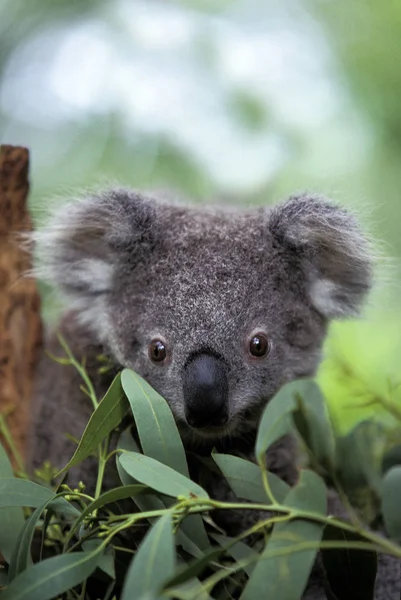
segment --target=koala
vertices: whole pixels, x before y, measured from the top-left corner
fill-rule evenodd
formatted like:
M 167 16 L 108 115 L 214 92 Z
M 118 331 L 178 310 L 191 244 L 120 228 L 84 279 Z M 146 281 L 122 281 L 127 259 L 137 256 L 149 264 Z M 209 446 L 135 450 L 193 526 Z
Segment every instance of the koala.
M 132 368 L 149 382 L 168 402 L 187 450 L 207 455 L 213 448 L 251 458 L 260 416 L 267 402 L 285 382 L 314 375 L 322 356 L 322 347 L 330 321 L 358 315 L 372 285 L 373 274 L 370 245 L 353 215 L 323 197 L 304 194 L 295 196 L 275 207 L 247 209 L 190 206 L 163 202 L 127 189 L 113 189 L 62 207 L 55 212 L 46 226 L 35 234 L 39 266 L 36 274 L 60 292 L 66 308 L 57 327 L 78 359 L 83 359 L 100 398 L 107 389 L 115 372 L 124 367 Z M 48 459 L 61 468 L 72 455 L 74 445 L 64 433 L 80 438 L 92 407 L 80 389 L 80 379 L 74 368 L 59 365 L 44 355 L 39 367 L 33 405 L 33 424 L 30 454 L 33 468 Z M 297 481 L 297 449 L 295 441 L 286 435 L 267 454 L 268 468 L 292 485 Z M 393 598 L 400 574 L 392 568 L 379 585 L 377 599 Z M 254 515 L 235 515 L 223 525 L 231 535 L 246 527 Z M 73 477 L 93 484 L 93 469 L 86 462 L 73 472 Z M 226 482 L 214 479 L 209 483 L 214 496 L 230 497 Z M 110 373 L 99 374 L 97 355 L 106 354 L 114 366 Z M 327 598 L 321 586 L 312 581 L 304 598 Z M 60 356 L 57 336 L 51 332 L 45 349 Z M 106 486 L 117 485 L 114 471 L 107 474 Z

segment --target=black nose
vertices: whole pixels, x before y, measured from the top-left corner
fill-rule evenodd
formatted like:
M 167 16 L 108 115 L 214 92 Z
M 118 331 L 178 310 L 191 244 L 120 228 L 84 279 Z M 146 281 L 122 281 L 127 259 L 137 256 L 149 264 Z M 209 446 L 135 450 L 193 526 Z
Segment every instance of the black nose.
M 191 426 L 198 428 L 204 428 L 210 426 L 220 426 L 225 424 L 228 419 L 228 405 L 227 401 L 228 391 L 227 368 L 223 360 L 208 354 L 199 354 L 188 363 L 184 370 L 183 383 L 183 388 L 185 404 L 185 413 L 187 421 Z

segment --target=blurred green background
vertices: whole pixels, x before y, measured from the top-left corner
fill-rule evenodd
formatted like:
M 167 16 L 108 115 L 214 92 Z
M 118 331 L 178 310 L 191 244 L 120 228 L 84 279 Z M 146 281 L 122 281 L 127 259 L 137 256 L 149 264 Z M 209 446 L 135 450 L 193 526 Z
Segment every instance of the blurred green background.
M 401 3 L 372 0 L 335 1 L 297 0 L 196 0 L 113 0 L 0 0 L 0 142 L 26 145 L 31 149 L 32 211 L 38 224 L 51 197 L 76 195 L 82 188 L 116 182 L 148 189 L 166 189 L 201 202 L 220 200 L 241 204 L 268 204 L 303 189 L 319 191 L 358 211 L 365 225 L 377 239 L 382 253 L 391 259 L 379 269 L 377 287 L 362 321 L 333 325 L 325 351 L 326 357 L 319 375 L 339 427 L 343 430 L 376 409 L 375 398 L 401 398 L 399 366 L 401 351 L 400 225 L 401 205 Z M 374 402 L 369 408 L 361 408 L 361 403 Z

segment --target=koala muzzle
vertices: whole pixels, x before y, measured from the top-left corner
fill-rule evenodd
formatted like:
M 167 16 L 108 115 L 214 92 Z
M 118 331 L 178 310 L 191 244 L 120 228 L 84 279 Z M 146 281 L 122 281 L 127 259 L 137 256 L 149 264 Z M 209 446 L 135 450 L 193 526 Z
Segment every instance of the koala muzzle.
M 185 404 L 185 414 L 188 424 L 195 428 L 217 427 L 226 424 L 228 419 L 228 388 L 227 367 L 223 360 L 212 355 L 204 353 L 196 356 L 185 366 L 183 377 L 183 388 Z

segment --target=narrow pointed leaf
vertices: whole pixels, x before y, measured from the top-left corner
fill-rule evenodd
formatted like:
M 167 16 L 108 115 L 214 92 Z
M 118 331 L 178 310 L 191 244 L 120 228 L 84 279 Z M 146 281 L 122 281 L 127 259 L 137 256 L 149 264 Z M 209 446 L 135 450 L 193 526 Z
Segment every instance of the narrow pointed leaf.
M 134 496 L 133 499 L 135 503 L 142 512 L 157 510 L 165 508 L 165 505 L 161 499 L 153 493 L 143 493 Z M 127 452 L 132 452 L 140 454 L 140 450 L 136 442 L 132 436 L 129 428 L 121 433 L 116 447 Z M 120 461 L 120 456 L 117 456 L 116 461 L 117 470 L 120 478 L 124 486 L 136 485 L 140 485 L 136 479 L 130 475 L 128 473 L 123 467 Z
M 186 582 L 199 575 L 213 562 L 219 559 L 225 552 L 225 548 L 218 548 L 214 547 L 199 558 L 192 561 L 188 564 L 179 568 L 165 584 L 165 589 L 169 589 Z
M 275 525 L 259 561 L 256 565 L 248 582 L 241 596 L 241 600 L 253 600 L 257 598 L 282 598 L 286 600 L 299 600 L 302 596 L 315 560 L 318 548 L 323 532 L 323 525 L 309 521 L 295 520 Z M 303 471 L 298 485 L 291 489 L 283 505 L 320 514 L 326 514 L 326 489 L 321 479 L 311 471 Z M 303 543 L 310 543 L 317 546 L 310 549 L 301 549 Z
M 268 403 L 262 415 L 258 431 L 255 450 L 256 458 L 259 464 L 264 465 L 265 461 L 265 454 L 269 447 L 276 441 L 291 431 L 293 427 L 292 412 L 297 408 L 295 394 L 299 386 L 299 382 L 295 381 L 284 385 L 274 397 Z
M 133 452 L 126 452 L 120 456 L 119 461 L 123 468 L 131 477 L 157 491 L 168 496 L 177 497 L 182 495 L 188 497 L 192 495 L 204 498 L 208 498 L 207 493 L 198 485 L 169 467 L 149 457 Z
M 81 520 L 94 511 L 108 504 L 116 502 L 123 499 L 132 498 L 144 492 L 148 489 L 147 486 L 139 484 L 130 484 L 132 485 L 123 486 L 112 489 L 106 492 L 100 496 L 89 505 L 86 508 L 81 514 L 80 519 Z
M 19 507 L 14 507 L 11 506 L 0 509 L 0 552 L 4 557 L 8 564 L 15 549 L 18 537 L 24 525 L 24 518 L 22 509 Z M 6 453 L 2 445 L 0 443 L 0 479 L 13 477 L 13 469 Z
M 62 497 L 57 497 L 55 493 L 51 490 L 34 482 L 26 480 L 14 478 L 5 479 L 0 479 L 0 508 L 12 506 L 27 507 L 37 508 L 49 500 L 51 500 L 51 506 L 53 510 L 61 514 L 73 516 L 79 516 L 80 512 L 71 504 Z
M 220 534 L 211 534 L 211 537 L 223 547 L 227 548 L 227 553 L 231 555 L 237 563 L 241 562 L 246 563 L 243 570 L 250 576 L 259 557 L 258 553 L 252 548 L 243 542 Z
M 26 569 L 31 563 L 31 547 L 33 536 L 39 520 L 43 512 L 51 501 L 51 498 L 37 508 L 35 510 L 25 522 L 24 526 L 20 532 L 17 543 L 10 561 L 9 574 L 9 581 L 12 581 L 18 574 Z
M 99 445 L 120 423 L 129 410 L 129 404 L 121 386 L 121 378 L 119 373 L 114 379 L 109 389 L 90 418 L 76 450 L 72 458 L 68 463 L 57 475 L 62 473 L 81 462 L 91 454 Z
M 73 533 L 77 530 L 82 521 L 96 510 L 108 504 L 120 501 L 121 500 L 130 498 L 134 499 L 138 495 L 143 494 L 148 489 L 147 486 L 139 484 L 130 484 L 116 488 L 115 488 L 106 492 L 100 496 L 85 508 L 73 525 L 70 534 L 69 533 L 71 539 Z
M 401 513 L 400 509 L 401 487 L 401 466 L 397 466 L 390 469 L 385 475 L 383 481 L 382 511 L 386 530 L 390 537 L 398 541 L 401 541 Z
M 206 590 L 201 583 L 197 578 L 193 578 L 178 586 L 173 588 L 169 588 L 169 593 L 161 595 L 164 598 L 172 598 L 179 600 L 211 600 L 211 598 Z
M 190 538 L 195 546 L 205 550 L 210 546 L 207 534 L 202 519 L 201 515 L 189 515 L 180 523 L 180 529 L 186 536 Z M 154 494 L 142 494 L 134 497 L 134 501 L 141 511 L 156 510 L 171 505 L 172 501 L 168 498 L 163 498 L 163 501 Z M 117 446 L 123 450 L 139 453 L 139 449 L 129 430 L 125 430 L 120 436 Z M 125 485 L 136 483 L 136 480 L 126 472 L 120 462 L 119 458 L 117 458 L 117 468 L 121 482 Z
M 175 557 L 174 540 L 172 530 L 172 518 L 169 512 L 160 518 L 150 530 L 145 537 L 132 561 L 125 578 L 121 600 L 131 600 L 134 598 L 156 597 L 157 593 L 162 587 L 165 581 L 172 576 L 175 566 Z
M 181 438 L 171 411 L 166 401 L 143 379 L 133 371 L 126 369 L 121 373 L 121 384 L 128 399 L 134 416 L 143 453 L 167 465 L 185 476 L 189 477 L 187 462 Z
M 299 382 L 296 397 L 298 408 L 293 415 L 295 424 L 315 460 L 319 466 L 324 466 L 329 472 L 333 472 L 335 461 L 335 448 L 333 430 L 330 422 L 325 399 L 317 384 L 311 380 L 304 380 Z
M 111 579 L 115 580 L 116 576 L 115 567 L 115 552 L 113 547 L 109 546 L 103 551 L 99 554 L 97 567 L 105 573 Z M 103 543 L 102 539 L 96 538 L 98 539 L 90 539 L 82 543 L 82 547 L 84 551 L 89 552 L 94 552 Z
M 262 475 L 260 467 L 244 459 L 232 455 L 215 453 L 211 455 L 219 467 L 234 493 L 240 499 L 247 499 L 255 502 L 268 504 L 269 500 L 262 482 Z M 278 502 L 283 501 L 291 488 L 282 480 L 273 474 L 268 472 L 267 476 L 271 491 Z
M 89 577 L 96 567 L 99 561 L 100 553 L 77 552 L 77 553 L 64 554 L 47 559 L 30 567 L 13 580 L 9 586 L 1 593 L 1 600 L 51 600 L 68 590 L 74 587 Z
M 380 423 L 370 420 L 360 421 L 346 436 L 337 438 L 336 443 L 336 465 L 339 479 L 348 493 L 352 493 L 358 488 L 362 488 L 369 486 L 373 492 L 380 496 L 382 493 L 382 457 L 388 441 L 388 434 L 384 425 Z

